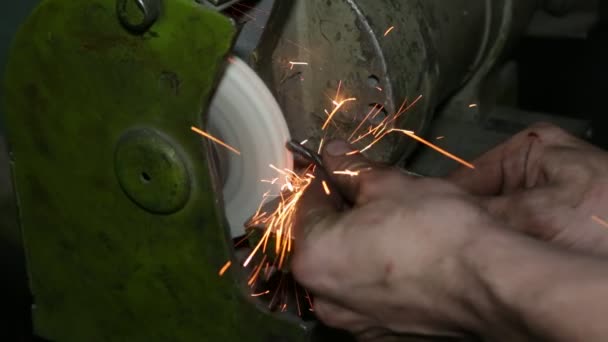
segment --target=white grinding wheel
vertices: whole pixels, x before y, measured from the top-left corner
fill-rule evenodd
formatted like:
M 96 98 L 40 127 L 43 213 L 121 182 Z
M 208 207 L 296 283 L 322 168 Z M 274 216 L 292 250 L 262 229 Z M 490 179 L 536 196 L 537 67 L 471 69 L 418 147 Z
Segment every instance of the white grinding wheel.
M 280 184 L 273 185 L 261 182 L 261 180 L 271 180 L 278 177 L 278 173 L 270 168 L 270 164 L 280 168 L 294 168 L 291 154 L 286 150 L 285 145 L 290 138 L 289 131 L 281 110 L 274 97 L 264 83 L 248 65 L 238 58 L 232 58 L 210 106 L 207 126 L 208 132 L 242 152 L 240 156 L 218 145 L 213 145 L 215 156 L 223 183 L 224 206 L 232 237 L 244 235 L 244 224 L 256 211 L 265 193 L 271 189 L 273 194 L 279 194 Z

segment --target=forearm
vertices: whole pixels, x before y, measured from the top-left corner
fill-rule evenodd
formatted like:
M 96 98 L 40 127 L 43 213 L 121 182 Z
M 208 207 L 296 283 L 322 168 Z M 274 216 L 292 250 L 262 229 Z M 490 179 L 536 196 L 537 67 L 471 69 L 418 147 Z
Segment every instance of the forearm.
M 608 314 L 608 264 L 604 261 L 566 252 L 534 240 L 506 232 L 499 231 L 480 238 L 470 250 L 467 257 L 485 295 L 478 298 L 476 304 L 485 329 L 484 333 L 491 341 L 521 339 L 525 336 L 531 340 L 566 341 L 598 341 L 608 339 L 608 325 L 604 322 Z

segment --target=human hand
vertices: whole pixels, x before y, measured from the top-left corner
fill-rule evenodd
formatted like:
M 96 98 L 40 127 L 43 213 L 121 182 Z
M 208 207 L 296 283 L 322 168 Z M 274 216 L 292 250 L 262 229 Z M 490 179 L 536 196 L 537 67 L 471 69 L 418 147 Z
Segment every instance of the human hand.
M 360 172 L 358 176 L 333 176 L 339 191 L 355 206 L 350 210 L 338 212 L 335 199 L 323 192 L 318 176 L 303 198 L 297 214 L 295 251 L 292 260 L 292 270 L 297 280 L 315 295 L 315 312 L 320 319 L 330 326 L 345 329 L 355 334 L 360 340 L 377 341 L 397 335 L 407 335 L 459 337 L 491 325 L 476 314 L 484 301 L 484 290 L 467 264 L 469 247 L 479 237 L 494 231 L 501 232 L 505 230 L 495 228 L 491 218 L 464 191 L 445 181 L 410 177 L 397 170 L 372 165 L 362 155 L 346 156 L 350 149 L 345 143 L 335 142 L 324 151 L 323 159 L 329 173 L 345 170 Z
M 518 230 L 540 239 L 552 242 L 571 249 L 596 255 L 608 256 L 608 231 L 601 219 L 608 217 L 608 153 L 570 135 L 557 127 L 546 124 L 538 124 L 522 132 L 484 155 L 475 162 L 476 170 L 459 170 L 450 176 L 450 180 L 469 192 L 480 197 L 480 203 L 493 215 L 509 225 L 513 229 Z

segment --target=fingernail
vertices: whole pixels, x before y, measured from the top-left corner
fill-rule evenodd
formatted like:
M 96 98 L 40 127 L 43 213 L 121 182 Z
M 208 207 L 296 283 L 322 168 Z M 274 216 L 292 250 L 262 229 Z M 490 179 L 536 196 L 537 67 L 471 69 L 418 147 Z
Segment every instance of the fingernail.
M 353 150 L 349 144 L 344 141 L 340 140 L 334 140 L 327 145 L 325 151 L 331 156 L 342 156 L 347 154 L 348 153 L 353 151 Z

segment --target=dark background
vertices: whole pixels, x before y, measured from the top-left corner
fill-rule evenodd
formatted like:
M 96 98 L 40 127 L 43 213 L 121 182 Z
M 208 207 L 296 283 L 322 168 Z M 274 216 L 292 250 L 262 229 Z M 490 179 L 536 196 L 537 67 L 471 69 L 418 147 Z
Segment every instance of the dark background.
M 605 113 L 608 95 L 605 90 L 604 83 L 608 78 L 608 26 L 600 22 L 587 39 L 575 38 L 526 38 L 516 48 L 514 55 L 519 67 L 519 96 L 520 106 L 527 110 L 592 120 L 593 133 L 592 142 L 608 150 L 608 121 Z M 36 341 L 31 335 L 31 324 L 29 314 L 29 308 L 31 301 L 27 287 L 26 272 L 24 266 L 23 252 L 19 248 L 15 222 L 0 222 L 0 234 L 3 230 L 10 232 L 0 236 L 0 341 Z M 6 54 L 9 43 L 19 23 L 22 22 L 37 1 L 33 0 L 22 0 L 18 1 L 1 1 L 0 6 L 0 72 L 6 63 Z M 608 2 L 602 1 L 602 18 L 608 14 Z M 3 133 L 2 114 L 0 105 L 0 137 Z
M 605 19 L 608 14 L 608 2 L 601 1 L 601 15 L 602 21 L 597 28 L 592 31 L 588 39 L 553 39 L 529 38 L 522 41 L 516 49 L 516 57 L 519 67 L 519 98 L 521 107 L 528 110 L 587 119 L 592 120 L 593 133 L 592 142 L 608 150 L 608 122 L 607 109 L 608 91 L 606 85 L 608 78 L 608 26 Z

